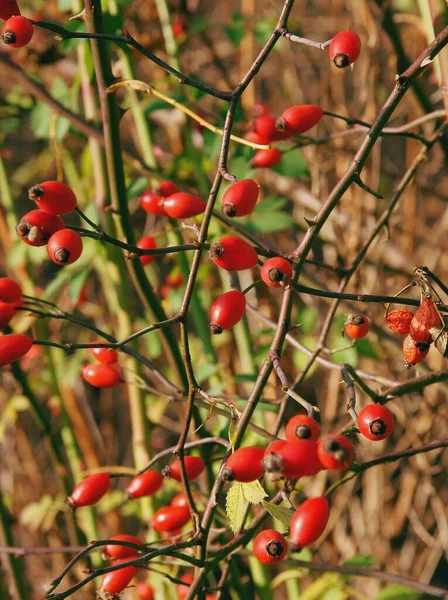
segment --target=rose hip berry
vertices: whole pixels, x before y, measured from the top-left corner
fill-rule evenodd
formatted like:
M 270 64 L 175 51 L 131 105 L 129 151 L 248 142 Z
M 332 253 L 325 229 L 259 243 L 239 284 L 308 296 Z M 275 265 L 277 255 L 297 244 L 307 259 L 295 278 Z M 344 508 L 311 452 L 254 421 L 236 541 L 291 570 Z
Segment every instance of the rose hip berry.
M 156 249 L 156 242 L 153 236 L 145 236 L 138 241 L 136 245 L 138 248 L 146 250 L 151 249 Z M 142 255 L 139 259 L 142 265 L 146 265 L 150 263 L 155 260 L 156 256 L 154 255 Z
M 426 357 L 429 351 L 430 347 L 430 343 L 426 341 L 422 342 L 417 342 L 409 335 L 404 339 L 403 346 L 403 356 L 404 354 L 406 368 L 410 368 L 415 365 L 423 361 Z
M 191 456 L 184 456 L 184 462 L 187 479 L 191 481 L 197 478 L 205 469 L 205 462 L 201 457 Z M 171 478 L 181 482 L 181 464 L 179 459 L 176 459 L 173 463 L 162 470 L 162 475 L 167 478 Z
M 2 0 L 0 3 L 0 19 L 7 21 L 10 17 L 15 16 L 21 15 L 21 13 L 16 1 L 17 0 Z
M 76 208 L 77 204 L 77 200 L 75 195 L 71 188 L 65 184 L 58 181 L 48 181 L 35 185 L 29 189 L 29 199 L 35 201 L 38 207 L 45 212 L 56 216 L 68 214 Z
M 282 478 L 295 479 L 313 475 L 322 470 L 323 466 L 318 458 L 316 441 L 311 440 L 301 439 L 297 439 L 291 442 L 279 440 L 270 444 L 266 450 L 262 463 L 263 468 L 268 475 L 271 481 L 276 481 Z
M 10 364 L 22 358 L 31 348 L 33 344 L 33 339 L 26 335 L 20 334 L 7 334 L 0 337 L 0 367 Z
M 229 217 L 240 217 L 250 214 L 254 209 L 258 199 L 260 187 L 253 179 L 245 179 L 233 183 L 225 192 L 222 198 L 222 210 L 225 215 Z
M 253 158 L 251 162 L 252 166 L 256 168 L 268 168 L 273 167 L 280 163 L 282 157 L 282 153 L 279 149 L 275 148 L 268 148 L 270 149 L 261 150 L 257 151 Z
M 96 360 L 102 364 L 106 365 L 110 365 L 116 363 L 118 359 L 118 352 L 112 349 L 104 347 L 93 347 L 89 349 L 91 354 Z
M 347 469 L 352 464 L 354 457 L 354 450 L 352 442 L 348 437 L 338 434 L 330 434 L 318 441 L 317 446 L 318 457 L 323 466 L 329 469 Z
M 284 111 L 281 116 L 276 122 L 276 127 L 281 130 L 287 130 L 294 134 L 302 134 L 306 132 L 316 125 L 321 119 L 323 115 L 323 111 L 319 106 L 313 105 L 297 105 L 289 108 Z
M 16 313 L 15 304 L 0 302 L 0 328 L 5 328 L 10 322 Z
M 287 131 L 282 131 L 277 127 L 275 118 L 269 115 L 265 115 L 257 118 L 254 123 L 254 131 L 261 141 L 262 144 L 269 144 L 270 142 L 282 140 L 291 136 L 291 132 Z
M 183 192 L 178 192 L 164 199 L 163 207 L 167 215 L 175 219 L 183 219 L 196 216 L 201 214 L 205 211 L 206 205 L 203 199 L 191 194 Z
M 282 534 L 273 529 L 269 529 L 261 532 L 255 537 L 253 545 L 253 552 L 255 557 L 261 562 L 265 564 L 274 564 L 280 562 L 286 555 L 288 547 L 288 543 Z
M 287 284 L 292 276 L 293 270 L 291 263 L 287 260 L 281 257 L 275 257 L 266 260 L 261 270 L 261 278 L 267 286 L 277 288 Z
M 81 374 L 84 380 L 92 386 L 99 388 L 116 387 L 121 381 L 121 373 L 113 366 L 99 363 L 97 364 L 89 364 L 83 367 Z
M 81 237 L 76 231 L 69 229 L 61 229 L 52 235 L 48 241 L 47 248 L 47 252 L 50 259 L 55 263 L 59 265 L 67 265 L 72 264 L 78 260 L 82 253 L 83 247 L 83 243 Z
M 160 532 L 172 532 L 180 529 L 189 521 L 191 517 L 189 509 L 186 507 L 178 507 L 168 506 L 161 508 L 156 512 L 151 520 L 151 525 L 154 530 Z
M 76 485 L 71 495 L 68 499 L 69 503 L 72 508 L 76 508 L 93 505 L 99 501 L 107 492 L 110 486 L 110 477 L 108 473 L 97 473 L 86 478 Z
M 239 322 L 244 315 L 246 308 L 246 300 L 244 295 L 241 291 L 233 290 L 222 294 L 212 305 L 210 313 L 211 321 L 209 325 L 209 329 L 212 334 L 221 334 L 223 330 L 231 328 Z
M 101 584 L 100 590 L 106 592 L 111 595 L 108 597 L 115 597 L 123 591 L 129 584 L 138 571 L 138 566 L 130 565 L 105 574 Z M 131 559 L 127 558 L 112 563 L 114 566 L 127 563 Z
M 148 470 L 143 473 L 132 478 L 126 489 L 128 496 L 132 498 L 139 498 L 153 495 L 162 487 L 163 481 L 163 476 L 157 471 Z
M 315 419 L 307 415 L 298 414 L 291 418 L 287 423 L 285 433 L 288 441 L 293 442 L 299 439 L 313 440 L 315 441 L 319 438 L 320 432 L 320 426 Z
M 22 16 L 11 16 L 4 24 L 2 30 L 2 38 L 4 43 L 14 48 L 18 48 L 26 46 L 31 40 L 33 36 L 33 26 L 29 19 Z
M 128 546 L 124 546 L 112 544 L 109 544 L 104 547 L 103 551 L 105 555 L 111 558 L 120 559 L 134 557 L 139 555 L 139 550 Z M 123 541 L 142 546 L 143 542 L 134 536 L 125 534 L 119 534 L 110 538 L 110 540 L 115 541 Z
M 337 34 L 332 40 L 329 47 L 329 54 L 330 58 L 338 68 L 344 68 L 356 61 L 360 53 L 361 47 L 361 40 L 358 34 L 348 29 Z
M 295 512 L 291 520 L 290 529 L 289 545 L 291 550 L 295 552 L 315 542 L 323 533 L 328 522 L 329 514 L 329 508 L 328 501 L 323 497 L 316 497 L 305 500 Z
M 366 316 L 358 314 L 352 314 L 348 315 L 347 319 L 344 325 L 344 329 L 347 336 L 352 339 L 357 339 L 362 338 L 366 336 L 370 328 L 370 320 Z
M 387 407 L 380 404 L 375 403 L 366 406 L 361 410 L 358 416 L 357 423 L 358 428 L 363 436 L 372 441 L 378 441 L 388 438 L 393 432 L 395 424 L 393 415 Z
M 415 342 L 430 342 L 431 340 L 430 329 L 441 324 L 441 320 L 436 308 L 430 297 L 426 296 L 422 301 L 419 307 L 412 318 L 410 325 L 409 334 Z
M 2 277 L 0 280 L 0 301 L 4 303 L 12 303 L 20 301 L 22 298 L 22 290 L 19 284 L 12 280 L 6 277 Z
M 65 228 L 64 222 L 57 216 L 51 215 L 41 210 L 36 209 L 24 215 L 16 227 L 16 233 L 26 244 L 37 247 L 45 245 L 54 233 Z
M 398 334 L 403 335 L 409 334 L 411 322 L 414 316 L 414 314 L 408 310 L 404 309 L 397 309 L 390 312 L 384 317 L 388 326 L 393 332 Z
M 180 191 L 178 187 L 175 183 L 167 180 L 161 182 L 155 191 L 147 191 L 142 194 L 139 199 L 140 200 L 140 204 L 144 210 L 148 213 L 161 216 L 168 216 L 163 206 L 164 198 L 165 198 Z
M 221 239 L 210 247 L 210 257 L 219 268 L 230 271 L 236 271 L 250 269 L 258 262 L 258 256 L 253 246 L 241 238 L 234 236 L 228 236 Z
M 140 582 L 136 584 L 136 586 L 135 590 L 139 600 L 153 600 L 154 598 L 154 592 L 152 587 L 149 583 L 145 582 Z
M 256 446 L 251 446 L 238 449 L 231 454 L 227 460 L 224 471 L 224 477 L 227 481 L 248 482 L 254 481 L 262 476 L 264 472 L 262 462 L 264 455 L 264 449 Z

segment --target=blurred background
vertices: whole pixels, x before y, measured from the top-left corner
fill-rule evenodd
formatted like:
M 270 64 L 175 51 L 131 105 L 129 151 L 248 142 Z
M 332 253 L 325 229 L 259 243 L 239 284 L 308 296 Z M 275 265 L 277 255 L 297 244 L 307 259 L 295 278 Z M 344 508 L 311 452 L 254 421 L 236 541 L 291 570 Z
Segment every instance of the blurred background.
M 33 184 L 62 176 L 75 191 L 82 210 L 103 227 L 111 218 L 95 75 L 89 43 L 78 40 L 56 41 L 52 33 L 37 27 L 29 46 L 15 51 L 0 43 L 0 242 L 1 272 L 19 281 L 27 294 L 46 299 L 78 320 L 36 318 L 24 311 L 11 322 L 15 332 L 31 330 L 34 338 L 74 343 L 95 341 L 92 326 L 115 336 L 140 329 L 153 321 L 153 314 L 135 292 L 120 250 L 85 237 L 82 259 L 63 269 L 48 261 L 46 249 L 26 246 L 13 231 L 23 214 L 31 210 L 26 190 Z M 83 470 L 138 468 L 157 452 L 175 444 L 182 427 L 183 402 L 139 365 L 122 362 L 127 384 L 111 390 L 95 390 L 82 381 L 79 370 L 91 359 L 86 349 L 67 354 L 57 348 L 34 347 L 15 370 L 2 368 L 0 394 L 1 545 L 28 548 L 79 546 L 65 500 Z M 321 42 L 350 27 L 362 37 L 362 52 L 352 69 L 335 69 L 326 52 L 281 39 L 242 98 L 232 133 L 244 137 L 264 109 L 277 116 L 294 104 L 317 104 L 328 112 L 372 123 L 395 84 L 395 75 L 407 67 L 446 25 L 448 10 L 443 0 L 296 1 L 289 22 L 290 32 Z M 324 536 L 301 558 L 338 566 L 351 559 L 359 566 L 372 566 L 436 585 L 446 584 L 448 543 L 446 455 L 439 450 L 373 468 L 342 486 L 333 494 L 330 521 Z M 124 27 L 146 48 L 183 72 L 223 90 L 232 89 L 245 74 L 275 26 L 283 3 L 269 0 L 209 1 L 104 0 L 105 30 L 120 33 Z M 129 207 L 136 239 L 151 234 L 159 246 L 194 241 L 196 232 L 142 211 L 138 196 L 164 178 L 206 199 L 216 170 L 221 138 L 158 98 L 120 90 L 121 130 Z M 291 253 L 301 240 L 310 219 L 345 172 L 364 137 L 363 129 L 326 115 L 309 136 L 278 144 L 285 156 L 275 169 L 250 169 L 253 149 L 233 143 L 228 169 L 239 178 L 254 177 L 261 186 L 261 199 L 254 213 L 237 222 L 266 247 Z M 425 265 L 447 283 L 447 135 L 432 148 L 346 290 L 350 292 L 393 295 L 412 280 L 415 266 Z M 211 395 L 224 396 L 241 411 L 270 345 L 283 293 L 257 285 L 247 296 L 254 309 L 236 329 L 211 339 L 207 329 L 209 304 L 232 283 L 205 258 L 201 267 L 189 317 L 191 351 L 197 380 Z M 319 408 L 323 433 L 339 431 L 352 423 L 345 409 L 347 393 L 337 365 L 347 363 L 375 376 L 368 384 L 378 393 L 406 379 L 447 368 L 445 360 L 432 348 L 425 362 L 406 372 L 399 339 L 386 327 L 381 303 L 361 307 L 373 322 L 370 335 L 347 350 L 340 328 L 355 305 L 342 302 L 333 321 L 323 357 L 328 364 L 314 363 L 297 392 Z M 423 144 L 415 138 L 389 134 L 378 141 L 363 172 L 364 183 L 384 196 L 381 200 L 352 185 L 323 229 L 310 258 L 333 269 L 307 264 L 301 282 L 322 289 L 337 290 L 342 268 L 351 264 Z M 380 579 L 321 574 L 286 563 L 268 570 L 256 566 L 242 553 L 236 565 L 249 598 L 364 599 L 426 598 L 416 592 L 386 591 Z M 398 423 L 391 439 L 374 444 L 360 438 L 356 455 L 364 462 L 386 453 L 443 439 L 447 430 L 447 384 L 442 382 L 388 403 Z M 147 517 L 182 489 L 171 481 L 150 501 L 125 502 L 126 478 L 114 480 L 112 490 L 96 508 L 79 510 L 75 517 L 86 539 L 105 539 L 122 531 L 153 540 Z M 108 44 L 115 78 L 142 80 L 221 128 L 227 104 L 190 87 L 182 86 L 152 62 L 123 44 Z M 13 562 L 0 553 L 0 597 L 40 599 L 73 552 L 26 555 Z M 388 126 L 397 128 L 434 111 L 447 110 L 448 53 L 446 48 L 399 105 Z M 300 345 L 286 344 L 281 363 L 292 382 L 316 346 L 331 301 L 302 294 L 297 297 L 292 322 L 301 325 L 292 335 Z M 180 310 L 191 254 L 159 256 L 145 268 L 156 302 L 169 316 Z M 85 30 L 83 20 L 67 20 L 83 10 L 78 0 L 22 2 L 22 13 L 33 19 L 60 23 L 72 31 Z M 139 339 L 138 347 L 176 386 L 181 383 L 160 331 Z M 276 374 L 272 374 L 252 423 L 272 432 L 283 395 Z M 228 438 L 229 414 L 200 408 L 208 433 Z M 299 483 L 307 496 L 319 495 L 338 477 L 325 472 Z M 160 598 L 176 599 L 177 587 L 157 573 L 148 574 Z M 442 120 L 431 118 L 411 130 L 429 140 Z M 22 597 L 11 582 L 14 567 L 22 572 L 30 593 Z M 213 218 L 208 239 L 215 242 L 230 227 Z M 207 446 L 201 455 L 217 467 L 223 448 Z M 209 483 L 204 475 L 193 486 L 203 503 L 208 500 Z M 243 289 L 258 278 L 256 272 L 242 272 L 237 283 Z M 232 577 L 223 597 L 238 598 L 241 591 Z M 243 445 L 268 443 L 249 430 Z M 73 595 L 81 600 L 95 597 L 92 586 Z M 298 410 L 291 399 L 283 416 L 283 423 Z M 72 584 L 84 575 L 78 565 L 68 580 Z M 167 564 L 156 567 L 174 574 L 185 572 Z M 215 536 L 218 544 L 230 539 L 229 532 Z M 359 407 L 370 401 L 358 390 Z M 79 225 L 78 217 L 69 215 L 65 223 Z M 119 300 L 124 288 L 129 291 L 125 303 Z M 221 514 L 216 527 L 227 526 Z M 92 566 L 99 566 L 101 560 L 97 552 Z M 124 597 L 137 598 L 132 587 Z

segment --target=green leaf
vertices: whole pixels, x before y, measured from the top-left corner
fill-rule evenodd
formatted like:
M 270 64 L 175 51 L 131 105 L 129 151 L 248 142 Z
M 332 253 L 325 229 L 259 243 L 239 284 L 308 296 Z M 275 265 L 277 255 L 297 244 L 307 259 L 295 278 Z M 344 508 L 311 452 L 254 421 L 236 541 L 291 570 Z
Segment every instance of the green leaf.
M 285 507 L 272 504 L 263 500 L 262 504 L 265 509 L 273 517 L 282 523 L 286 526 L 289 527 L 294 511 Z
M 273 168 L 274 171 L 288 177 L 301 178 L 306 177 L 309 173 L 309 171 L 302 153 L 300 149 L 295 149 L 284 153 L 281 162 Z
M 397 584 L 389 584 L 376 596 L 375 600 L 416 600 L 420 597 L 420 593 L 413 589 L 403 585 Z
M 254 232 L 265 233 L 281 231 L 291 228 L 294 224 L 293 220 L 290 214 L 286 212 L 274 211 L 270 212 L 266 211 L 257 212 L 252 213 L 250 220 L 245 223 L 246 228 Z
M 344 562 L 344 566 L 366 567 L 370 567 L 374 564 L 374 560 L 372 556 L 368 555 L 355 555 L 350 559 Z M 354 575 L 347 574 L 342 576 L 346 582 L 349 582 Z
M 243 522 L 245 501 L 245 498 L 243 490 L 243 483 L 234 482 L 227 493 L 226 502 L 226 511 L 230 524 L 231 529 L 235 533 L 239 530 Z
M 257 504 L 262 503 L 264 498 L 268 496 L 266 492 L 258 480 L 251 482 L 242 484 L 243 488 L 243 493 L 246 501 L 250 502 L 252 504 Z
M 376 351 L 376 350 L 371 341 L 365 338 L 361 338 L 356 341 L 356 348 L 358 352 L 361 356 L 364 356 L 378 360 L 379 360 L 379 356 Z
M 246 29 L 244 21 L 244 17 L 240 14 L 233 14 L 233 24 L 229 25 L 224 28 L 231 43 L 238 48 L 246 33 Z
M 329 590 L 333 593 L 338 592 L 344 586 L 342 578 L 336 573 L 325 573 L 307 587 L 301 595 L 300 600 L 322 600 Z M 336 598 L 336 596 L 332 596 L 332 598 Z
M 132 181 L 132 182 L 127 189 L 127 199 L 130 200 L 142 194 L 144 190 L 148 187 L 149 183 L 148 179 L 144 177 L 140 177 Z

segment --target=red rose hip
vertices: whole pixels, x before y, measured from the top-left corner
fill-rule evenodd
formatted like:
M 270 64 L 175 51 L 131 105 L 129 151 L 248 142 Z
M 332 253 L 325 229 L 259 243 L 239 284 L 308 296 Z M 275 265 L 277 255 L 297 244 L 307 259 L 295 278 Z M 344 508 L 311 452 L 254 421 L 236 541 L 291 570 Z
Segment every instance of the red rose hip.
M 397 309 L 387 313 L 385 317 L 386 322 L 388 326 L 393 332 L 398 334 L 403 335 L 409 334 L 411 322 L 414 316 L 414 314 L 408 310 L 404 309 Z
M 280 562 L 286 555 L 288 547 L 288 543 L 282 534 L 272 529 L 261 531 L 254 539 L 253 548 L 254 555 L 258 560 L 264 564 L 274 564 Z
M 37 247 L 45 245 L 54 233 L 65 228 L 64 222 L 57 216 L 51 215 L 41 210 L 37 209 L 24 215 L 16 227 L 16 233 L 26 244 Z
M 31 348 L 33 344 L 33 339 L 26 335 L 20 334 L 7 334 L 0 337 L 0 367 L 10 364 L 22 358 Z
M 108 597 L 115 597 L 123 591 L 129 584 L 138 571 L 138 566 L 130 565 L 105 574 L 102 581 L 100 589 L 101 591 L 106 592 L 111 596 Z M 113 562 L 113 566 L 128 563 L 131 559 L 129 558 L 128 558 Z
M 346 321 L 344 325 L 344 330 L 347 336 L 352 339 L 357 339 L 362 338 L 366 336 L 370 328 L 370 320 L 366 316 L 359 314 L 352 314 L 348 316 Z
M 118 352 L 112 349 L 104 347 L 91 347 L 90 350 L 91 355 L 99 362 L 102 364 L 109 365 L 116 363 L 118 358 Z
M 213 334 L 221 334 L 223 330 L 231 328 L 239 322 L 244 315 L 246 308 L 246 300 L 244 294 L 241 292 L 236 290 L 232 290 L 220 296 L 212 305 L 210 313 L 211 321 L 209 325 L 210 332 Z
M 206 207 L 206 203 L 200 198 L 191 194 L 183 192 L 178 192 L 164 199 L 163 207 L 167 215 L 175 219 L 183 219 L 193 217 L 203 213 Z
M 73 211 L 77 205 L 77 200 L 75 195 L 71 188 L 65 184 L 58 181 L 47 181 L 40 184 L 35 185 L 29 189 L 29 198 L 34 201 L 41 210 L 55 216 L 64 215 Z
M 110 477 L 108 473 L 97 473 L 86 478 L 76 485 L 71 495 L 68 500 L 72 508 L 76 508 L 93 505 L 99 501 L 106 493 L 109 489 L 110 485 Z
M 83 247 L 83 243 L 81 237 L 76 231 L 69 229 L 63 229 L 53 234 L 48 241 L 47 248 L 47 252 L 50 259 L 55 263 L 62 266 L 72 264 L 78 260 L 82 253 Z
M 187 479 L 191 481 L 197 478 L 205 469 L 205 462 L 201 457 L 191 456 L 184 456 L 184 462 Z M 173 463 L 163 469 L 162 474 L 165 477 L 174 479 L 179 482 L 182 480 L 181 475 L 181 463 L 179 459 L 176 459 Z
M 316 125 L 321 119 L 323 115 L 323 111 L 319 106 L 313 105 L 296 105 L 285 110 L 277 121 L 276 126 L 281 130 L 288 130 L 294 134 L 302 134 L 306 132 Z
M 282 152 L 276 148 L 268 148 L 270 149 L 261 150 L 257 151 L 253 158 L 251 162 L 253 167 L 258 168 L 266 168 L 273 167 L 280 163 L 282 156 Z
M 297 551 L 315 542 L 323 533 L 328 522 L 329 514 L 329 508 L 328 501 L 323 497 L 316 497 L 305 500 L 295 512 L 290 523 L 290 535 L 289 542 L 291 550 Z
M 148 470 L 141 474 L 134 477 L 127 486 L 126 491 L 129 497 L 134 498 L 139 498 L 153 495 L 162 487 L 163 481 L 163 476 L 157 471 Z
M 82 378 L 93 387 L 101 388 L 116 387 L 121 381 L 121 373 L 113 366 L 99 363 L 97 364 L 87 364 L 82 370 Z
M 221 239 L 210 247 L 210 256 L 216 265 L 224 270 L 235 271 L 250 269 L 258 262 L 258 256 L 253 246 L 241 238 L 234 236 L 228 236 Z
M 288 441 L 293 442 L 299 439 L 318 440 L 320 433 L 320 426 L 315 419 L 307 415 L 299 414 L 291 418 L 287 423 L 285 433 Z
M 266 260 L 261 269 L 261 277 L 264 283 L 270 287 L 274 287 L 276 288 L 281 287 L 282 284 L 285 285 L 290 281 L 293 271 L 291 263 L 287 260 L 281 257 L 275 257 Z
M 361 47 L 361 40 L 358 34 L 348 29 L 337 34 L 332 40 L 329 47 L 329 52 L 330 58 L 338 68 L 344 68 L 356 61 L 360 53 Z
M 225 192 L 222 198 L 222 210 L 225 215 L 229 217 L 240 217 L 250 214 L 254 209 L 258 199 L 260 187 L 253 179 L 245 179 L 233 183 Z
M 393 415 L 387 407 L 380 404 L 375 403 L 366 406 L 361 410 L 358 416 L 357 423 L 358 428 L 363 436 L 372 441 L 378 441 L 388 438 L 393 432 L 395 424 Z
M 11 16 L 4 24 L 2 30 L 2 38 L 4 43 L 14 48 L 18 48 L 26 46 L 31 40 L 33 36 L 33 26 L 29 19 L 22 16 Z
M 317 445 L 318 457 L 323 466 L 329 469 L 347 469 L 352 464 L 354 457 L 354 450 L 352 442 L 348 437 L 338 434 L 330 434 L 319 440 Z
M 4 277 L 0 279 L 0 301 L 6 303 L 12 303 L 20 301 L 22 298 L 22 290 L 19 284 L 8 278 Z
M 254 481 L 262 476 L 264 472 L 262 462 L 264 455 L 264 449 L 256 446 L 251 446 L 238 449 L 231 454 L 227 460 L 224 470 L 224 478 L 229 481 L 248 482 Z

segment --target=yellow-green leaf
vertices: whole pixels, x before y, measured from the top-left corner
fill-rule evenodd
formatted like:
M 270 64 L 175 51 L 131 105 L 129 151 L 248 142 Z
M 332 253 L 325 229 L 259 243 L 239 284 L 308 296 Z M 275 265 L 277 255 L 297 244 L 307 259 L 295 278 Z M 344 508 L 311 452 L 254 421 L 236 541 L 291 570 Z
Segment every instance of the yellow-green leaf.
M 276 519 L 288 527 L 289 527 L 294 511 L 285 507 L 271 504 L 263 500 L 262 503 L 263 507 Z
M 245 500 L 253 504 L 258 504 L 263 502 L 263 500 L 267 495 L 266 491 L 263 488 L 258 480 L 255 481 L 241 484 L 243 487 L 243 492 Z
M 234 482 L 227 493 L 226 502 L 226 511 L 230 524 L 231 529 L 235 533 L 239 530 L 243 522 L 244 514 L 245 496 L 243 490 L 243 484 L 238 482 Z

